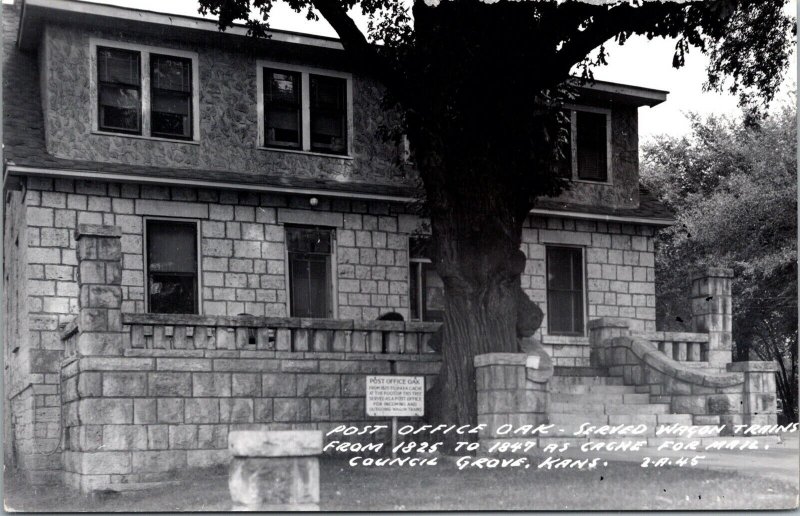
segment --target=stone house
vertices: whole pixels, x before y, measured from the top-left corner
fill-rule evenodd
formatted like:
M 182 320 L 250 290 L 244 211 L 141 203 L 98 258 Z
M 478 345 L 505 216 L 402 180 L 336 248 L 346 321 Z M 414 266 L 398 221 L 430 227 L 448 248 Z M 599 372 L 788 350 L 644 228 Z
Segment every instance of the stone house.
M 442 315 L 442 285 L 425 254 L 425 223 L 415 212 L 414 168 L 400 148 L 377 137 L 379 127 L 393 120 L 381 107 L 382 87 L 368 76 L 348 68 L 337 40 L 274 30 L 270 40 L 253 43 L 239 26 L 220 34 L 212 21 L 67 0 L 27 0 L 3 6 L 4 214 L 4 324 L 6 389 L 6 455 L 38 482 L 62 480 L 82 489 L 150 485 L 175 469 L 225 461 L 227 432 L 234 428 L 323 428 L 337 422 L 365 422 L 364 375 L 370 373 L 437 374 L 439 357 L 425 346 Z M 669 212 L 638 184 L 637 110 L 666 100 L 666 91 L 596 81 L 582 86 L 571 115 L 571 189 L 558 198 L 540 200 L 525 226 L 523 250 L 528 258 L 522 286 L 547 314 L 538 336 L 558 367 L 578 371 L 591 365 L 590 319 L 624 318 L 631 331 L 655 335 L 654 235 L 672 221 Z M 687 337 L 675 345 L 675 358 L 708 364 L 730 362 L 729 335 L 727 352 L 708 346 L 709 336 Z M 376 321 L 389 311 L 401 315 L 405 321 Z

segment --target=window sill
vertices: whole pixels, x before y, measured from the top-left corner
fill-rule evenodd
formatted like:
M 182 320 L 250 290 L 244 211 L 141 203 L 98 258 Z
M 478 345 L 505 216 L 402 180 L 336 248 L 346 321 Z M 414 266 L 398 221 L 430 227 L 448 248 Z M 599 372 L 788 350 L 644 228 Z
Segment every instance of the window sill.
M 352 155 L 331 154 L 318 152 L 307 150 L 285 149 L 274 147 L 258 146 L 257 148 L 262 151 L 277 152 L 312 156 L 332 158 L 346 160 L 352 160 L 354 159 Z
M 200 145 L 199 140 L 187 140 L 158 137 L 114 132 L 97 130 L 93 130 L 90 134 L 102 136 L 112 136 L 152 141 L 184 144 L 193 145 Z
M 571 182 L 578 183 L 583 183 L 597 185 L 602 185 L 611 186 L 613 185 L 612 181 L 608 180 L 604 181 L 600 181 L 581 179 L 571 179 Z

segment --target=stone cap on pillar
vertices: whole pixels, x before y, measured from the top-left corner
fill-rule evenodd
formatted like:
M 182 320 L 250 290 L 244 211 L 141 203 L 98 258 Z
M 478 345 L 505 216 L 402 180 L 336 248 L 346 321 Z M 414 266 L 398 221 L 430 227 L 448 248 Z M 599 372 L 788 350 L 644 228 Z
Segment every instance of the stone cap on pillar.
M 75 241 L 79 240 L 83 236 L 115 238 L 121 238 L 122 232 L 121 227 L 109 225 L 83 224 L 79 224 L 75 232 Z
M 694 271 L 691 275 L 691 280 L 693 281 L 711 277 L 716 278 L 734 278 L 734 273 L 733 269 L 724 267 L 707 267 L 709 268 Z
M 229 450 L 234 457 L 285 457 L 314 456 L 322 454 L 322 431 L 318 430 L 256 431 L 233 431 L 228 434 Z
M 587 326 L 589 330 L 601 328 L 629 328 L 630 324 L 630 320 L 623 318 L 619 318 L 603 317 L 601 318 L 595 319 L 588 321 Z
M 780 368 L 776 361 L 739 361 L 737 362 L 732 362 L 727 364 L 727 370 L 731 372 L 778 372 Z

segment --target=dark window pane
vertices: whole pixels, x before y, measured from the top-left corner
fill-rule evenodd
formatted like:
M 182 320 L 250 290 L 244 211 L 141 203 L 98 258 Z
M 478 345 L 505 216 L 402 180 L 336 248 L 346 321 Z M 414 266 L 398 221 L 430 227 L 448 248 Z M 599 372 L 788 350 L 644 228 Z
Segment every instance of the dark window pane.
M 346 153 L 347 135 L 346 121 L 347 117 L 346 108 L 346 80 L 338 78 L 310 75 L 310 101 L 311 149 L 323 152 Z
M 301 92 L 301 81 L 299 73 L 264 69 L 264 111 L 265 133 L 265 145 L 290 148 L 301 148 L 301 134 L 302 130 L 300 96 Z
M 98 47 L 97 65 L 98 81 L 103 82 L 128 85 L 140 87 L 140 57 L 139 52 L 127 50 Z
M 194 223 L 168 221 L 152 221 L 147 221 L 147 257 L 149 305 L 150 313 L 197 313 L 197 242 L 196 227 Z
M 167 56 L 151 55 L 151 134 L 155 136 L 186 139 L 191 139 L 193 127 L 192 118 L 192 83 L 191 60 Z
M 140 54 L 136 51 L 98 47 L 97 51 L 98 107 L 98 127 L 102 130 L 140 134 L 141 128 Z
M 289 252 L 294 252 L 324 254 L 330 254 L 331 250 L 331 230 L 326 228 L 303 228 L 293 227 L 286 230 L 287 240 L 287 245 Z
M 558 247 L 548 247 L 546 256 L 547 264 L 547 300 L 548 332 L 552 335 L 561 334 L 582 335 L 584 331 L 584 314 L 583 265 L 582 250 L 578 248 Z
M 410 310 L 411 320 L 421 320 L 422 318 L 420 311 L 420 302 L 419 298 L 420 294 L 420 284 L 419 286 L 422 263 L 418 262 L 410 262 L 410 288 L 409 292 L 410 298 Z
M 330 228 L 305 228 L 291 227 L 286 230 L 287 245 L 289 253 L 289 266 L 291 309 L 291 315 L 295 317 L 307 317 L 324 318 L 332 316 L 331 310 L 332 300 L 330 269 L 331 263 L 330 258 L 332 237 Z
M 151 86 L 156 89 L 162 89 L 185 93 L 191 93 L 192 89 L 192 83 L 191 60 L 189 59 L 158 55 L 151 55 Z
M 149 283 L 150 301 L 150 313 L 159 313 L 196 314 L 195 300 L 196 296 L 195 290 L 196 286 L 194 275 L 151 274 Z
M 100 85 L 99 90 L 99 127 L 104 130 L 115 130 L 129 132 L 140 132 L 140 105 L 139 90 L 120 86 Z
M 598 181 L 606 181 L 607 177 L 607 130 L 606 115 L 601 113 L 579 112 L 577 114 L 577 136 L 578 174 L 579 179 Z

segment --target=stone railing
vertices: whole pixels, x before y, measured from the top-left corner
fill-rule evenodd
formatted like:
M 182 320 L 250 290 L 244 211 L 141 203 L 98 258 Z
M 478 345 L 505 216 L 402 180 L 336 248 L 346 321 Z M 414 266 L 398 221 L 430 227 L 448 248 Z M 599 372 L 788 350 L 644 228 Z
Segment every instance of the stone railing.
M 709 352 L 709 335 L 704 333 L 674 332 L 653 332 L 655 333 L 638 334 L 637 336 L 647 341 L 650 341 L 654 348 L 663 353 L 669 358 L 681 362 L 689 362 L 693 365 L 705 366 L 708 362 Z
M 692 414 L 694 424 L 724 424 L 729 426 L 739 424 L 776 424 L 777 414 L 774 374 L 778 365 L 772 362 L 737 362 L 727 363 L 725 372 L 705 371 L 691 367 L 685 362 L 676 361 L 655 348 L 651 342 L 629 333 L 627 321 L 618 319 L 598 319 L 589 322 L 594 365 L 607 368 L 609 375 L 622 377 L 625 384 L 637 386 L 639 392 L 650 394 L 650 401 L 654 403 L 669 403 L 671 413 Z
M 434 353 L 428 343 L 439 327 L 438 323 L 387 321 L 338 320 L 295 318 L 277 318 L 242 316 L 213 316 L 127 313 L 122 315 L 124 328 L 128 328 L 126 335 L 126 347 L 136 349 L 195 350 L 199 349 L 322 352 L 413 354 Z

